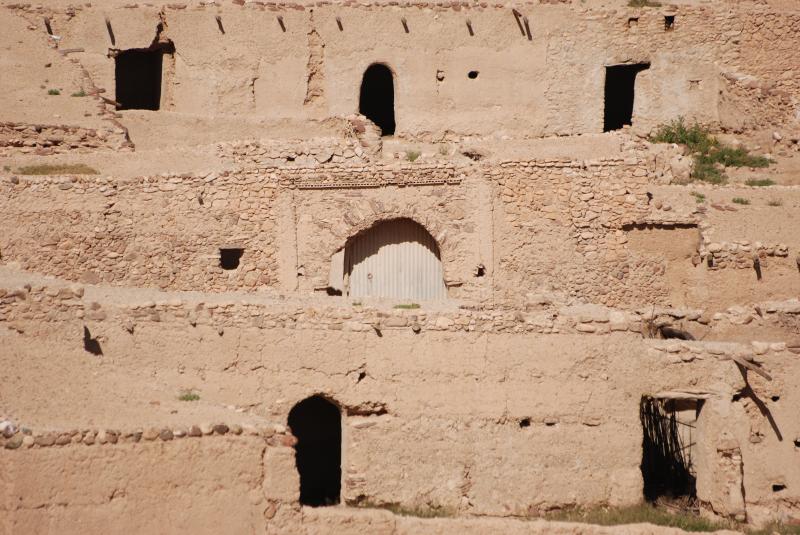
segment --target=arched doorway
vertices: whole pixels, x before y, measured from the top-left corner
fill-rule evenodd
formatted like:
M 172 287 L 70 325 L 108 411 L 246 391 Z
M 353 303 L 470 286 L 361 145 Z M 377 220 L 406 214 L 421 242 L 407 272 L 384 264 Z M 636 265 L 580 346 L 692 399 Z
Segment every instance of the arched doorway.
M 364 73 L 360 90 L 359 109 L 360 113 L 368 118 L 380 128 L 383 136 L 393 135 L 395 131 L 394 94 L 393 74 L 387 66 L 382 64 L 371 64 Z
M 289 413 L 288 424 L 298 441 L 296 445 L 296 464 L 300 477 L 300 504 L 314 506 L 336 505 L 340 502 L 341 480 L 341 415 L 338 407 L 321 396 L 312 396 L 297 403 Z
M 345 287 L 349 296 L 425 300 L 442 299 L 446 297 L 446 290 L 438 245 L 424 227 L 409 219 L 396 219 L 378 223 L 366 231 L 351 238 L 345 246 L 344 263 Z

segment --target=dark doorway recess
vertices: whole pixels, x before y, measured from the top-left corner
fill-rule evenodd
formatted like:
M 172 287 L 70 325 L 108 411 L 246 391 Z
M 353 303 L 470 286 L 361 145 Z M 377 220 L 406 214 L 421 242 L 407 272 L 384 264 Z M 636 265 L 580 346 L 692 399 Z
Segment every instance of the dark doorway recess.
M 298 441 L 296 445 L 296 464 L 300 478 L 300 504 L 312 506 L 324 506 L 338 504 L 340 500 L 341 480 L 341 414 L 337 406 L 320 396 L 312 396 L 296 404 L 289 413 L 288 424 Z
M 393 135 L 395 131 L 394 94 L 393 74 L 387 66 L 382 64 L 373 64 L 364 72 L 360 92 L 359 108 L 360 113 L 368 118 L 380 128 L 383 136 Z
M 243 254 L 244 249 L 238 248 L 222 248 L 220 251 L 220 266 L 225 270 L 233 270 L 238 268 L 240 263 L 240 259 Z
M 660 498 L 683 498 L 694 499 L 696 495 L 696 481 L 691 454 L 696 434 L 694 424 L 704 401 L 690 399 L 684 400 L 643 397 L 640 406 L 640 416 L 643 429 L 643 454 L 641 466 L 644 484 L 644 496 L 649 501 L 654 501 Z M 678 416 L 687 413 L 694 416 L 684 419 Z
M 650 67 L 649 63 L 606 66 L 605 90 L 604 95 L 605 100 L 604 115 L 604 132 L 621 129 L 625 125 L 631 125 L 634 102 L 636 77 L 638 73 Z
M 116 100 L 119 110 L 137 109 L 152 110 L 158 110 L 160 106 L 162 78 L 163 48 L 155 49 L 133 49 L 120 52 L 115 59 Z

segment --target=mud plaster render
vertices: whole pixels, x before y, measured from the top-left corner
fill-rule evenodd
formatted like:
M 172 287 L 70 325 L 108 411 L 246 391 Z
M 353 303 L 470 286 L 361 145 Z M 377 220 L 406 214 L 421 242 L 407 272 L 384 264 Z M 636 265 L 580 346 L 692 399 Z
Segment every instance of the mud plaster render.
M 797 87 L 776 68 L 783 59 L 772 56 L 765 71 L 759 40 L 769 31 L 781 36 L 773 40 L 783 47 L 797 46 L 797 33 L 781 21 L 796 15 L 765 16 L 745 8 L 721 12 L 687 5 L 671 12 L 676 18 L 675 31 L 665 31 L 663 10 L 579 10 L 564 6 L 527 6 L 524 15 L 531 21 L 532 39 L 521 36 L 511 9 L 477 8 L 460 13 L 449 9 L 318 6 L 314 8 L 265 10 L 257 6 L 193 7 L 185 9 L 128 8 L 76 9 L 73 16 L 52 14 L 62 49 L 84 48 L 73 56 L 86 68 L 94 83 L 113 98 L 114 64 L 108 51 L 148 47 L 155 41 L 157 24 L 164 23 L 160 38 L 174 43 L 176 53 L 166 57 L 162 107 L 165 112 L 194 116 L 243 115 L 265 118 L 303 120 L 356 113 L 361 76 L 370 63 L 385 62 L 395 73 L 395 102 L 399 136 L 507 134 L 523 137 L 601 132 L 603 121 L 603 88 L 606 65 L 646 61 L 652 66 L 637 76 L 634 124 L 645 130 L 681 115 L 734 128 L 758 127 L 764 111 L 747 107 L 754 78 L 773 85 L 761 94 L 762 103 L 781 102 L 781 94 L 797 96 Z M 772 119 L 783 122 L 791 118 L 785 105 Z M 111 45 L 104 18 L 109 18 L 116 41 Z M 465 21 L 468 17 L 476 35 L 470 37 Z M 12 20 L 33 15 L 12 11 Z M 214 16 L 220 16 L 225 33 L 221 33 Z M 468 79 L 468 71 L 479 71 L 477 79 Z M 286 32 L 282 31 L 276 17 L 281 16 Z M 405 33 L 401 19 L 405 19 L 410 33 Z M 263 53 L 242 55 L 243 50 Z

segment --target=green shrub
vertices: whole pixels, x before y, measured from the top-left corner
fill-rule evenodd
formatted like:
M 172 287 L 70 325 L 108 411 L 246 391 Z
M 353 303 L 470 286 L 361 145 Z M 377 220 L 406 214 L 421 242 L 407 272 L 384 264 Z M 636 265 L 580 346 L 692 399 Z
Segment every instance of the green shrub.
M 732 202 L 737 204 L 744 205 L 749 205 L 750 201 L 748 199 L 739 197 L 732 198 Z
M 714 184 L 723 184 L 727 182 L 727 176 L 712 162 L 708 161 L 702 157 L 695 156 L 695 163 L 691 175 L 692 179 L 698 180 Z
M 393 307 L 396 309 L 419 309 L 420 305 L 416 303 L 409 303 L 407 304 L 398 304 Z
M 59 95 L 61 93 L 59 89 L 57 89 L 53 88 L 48 90 L 48 95 L 54 95 L 52 96 Z
M 181 401 L 196 401 L 200 399 L 199 393 L 189 390 L 188 390 L 181 393 L 178 398 Z
M 782 201 L 779 199 L 772 199 L 767 202 L 767 203 L 769 206 L 776 207 L 782 206 Z
M 686 125 L 683 118 L 681 117 L 666 125 L 661 125 L 653 136 L 651 136 L 650 141 L 656 143 L 672 143 L 684 145 L 692 152 L 707 153 L 714 147 L 718 146 L 719 142 L 714 137 L 709 134 L 708 130 L 696 123 L 690 127 Z
M 662 4 L 659 2 L 651 0 L 629 0 L 628 5 L 630 7 L 660 7 Z
M 99 174 L 99 172 L 93 168 L 81 163 L 82 164 L 45 164 L 26 166 L 19 168 L 17 172 L 23 175 L 48 175 L 71 174 Z
M 696 123 L 688 127 L 682 117 L 668 124 L 660 126 L 654 135 L 650 136 L 650 141 L 656 143 L 674 143 L 686 146 L 694 158 L 694 164 L 691 178 L 716 184 L 723 184 L 728 180 L 724 172 L 723 167 L 766 167 L 770 165 L 770 160 L 762 156 L 756 156 L 749 154 L 747 150 L 741 147 L 734 148 L 725 145 L 720 142 L 704 127 Z
M 633 506 L 616 508 L 606 507 L 588 509 L 574 508 L 550 513 L 546 515 L 547 520 L 588 523 L 609 526 L 642 523 L 650 523 L 655 525 L 679 528 L 688 531 L 698 532 L 713 531 L 736 527 L 733 522 L 715 522 L 702 517 L 691 511 L 674 512 L 648 504 L 642 504 Z
M 770 179 L 749 179 L 746 181 L 746 185 L 750 186 L 763 187 L 774 185 L 776 183 Z
M 396 515 L 423 518 L 437 518 L 454 517 L 458 513 L 455 509 L 445 506 L 417 505 L 405 505 L 394 503 L 376 503 L 365 500 L 352 505 L 362 508 L 370 508 L 387 510 Z
M 409 150 L 410 151 L 406 151 L 406 157 L 408 161 L 413 162 L 418 159 L 421 155 L 421 152 L 417 151 L 413 151 Z
M 71 94 L 72 97 L 84 97 L 87 95 L 85 91 L 82 89 L 79 91 Z
M 766 158 L 762 156 L 754 156 L 749 154 L 746 149 L 741 147 L 733 148 L 722 145 L 712 148 L 709 155 L 715 163 L 719 163 L 727 167 L 752 167 L 762 168 L 770 166 L 770 161 Z
M 705 202 L 706 198 L 707 197 L 703 194 L 698 192 L 693 191 L 692 190 L 691 195 L 695 197 L 696 202 L 699 203 Z

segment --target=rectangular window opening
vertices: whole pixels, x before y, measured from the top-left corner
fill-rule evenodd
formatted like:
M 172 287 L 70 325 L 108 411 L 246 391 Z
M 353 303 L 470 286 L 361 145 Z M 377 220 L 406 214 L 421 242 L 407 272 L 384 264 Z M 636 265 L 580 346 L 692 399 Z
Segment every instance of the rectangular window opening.
M 670 31 L 674 30 L 675 19 L 675 15 L 666 15 L 664 18 L 665 31 Z
M 220 267 L 225 270 L 234 270 L 239 267 L 242 254 L 243 256 L 244 249 L 240 248 L 220 248 Z
M 634 105 L 635 81 L 638 73 L 649 68 L 650 63 L 638 63 L 607 66 L 606 71 L 604 94 L 605 99 L 604 110 L 604 132 L 618 130 L 627 125 L 631 125 Z
M 643 477 L 645 498 L 650 502 L 663 499 L 695 500 L 696 496 L 696 473 L 694 467 L 692 454 L 697 436 L 696 423 L 703 405 L 703 400 L 695 399 L 665 399 L 646 396 L 641 399 L 640 417 L 643 428 L 643 450 L 641 468 Z
M 161 92 L 164 48 L 159 48 L 153 49 L 132 49 L 119 52 L 115 58 L 115 79 L 117 110 L 141 109 L 146 110 L 159 110 L 161 101 Z

